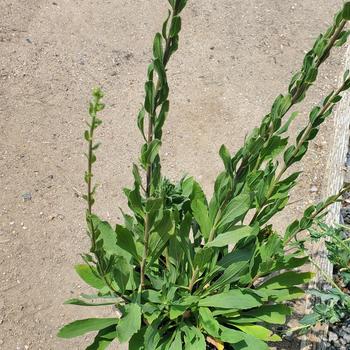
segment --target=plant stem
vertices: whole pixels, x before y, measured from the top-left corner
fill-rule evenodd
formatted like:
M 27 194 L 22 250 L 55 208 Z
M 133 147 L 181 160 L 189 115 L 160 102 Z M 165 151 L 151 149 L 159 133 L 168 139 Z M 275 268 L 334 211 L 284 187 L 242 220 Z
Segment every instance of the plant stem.
M 143 254 L 140 266 L 140 281 L 139 292 L 141 292 L 145 285 L 145 271 L 149 248 L 150 228 L 149 222 L 150 220 L 148 211 L 145 215 L 144 232 L 144 247 Z M 148 114 L 148 121 L 147 142 L 148 146 L 153 141 L 154 125 L 153 125 L 156 114 L 156 101 L 154 101 L 154 110 Z M 153 165 L 152 163 L 147 166 L 146 173 L 146 189 L 145 194 L 146 200 L 151 197 L 152 175 L 152 169 Z M 164 54 L 164 59 L 163 63 L 165 68 L 167 61 L 165 55 L 168 55 L 171 43 L 169 38 L 166 38 L 166 44 Z M 154 96 L 157 96 L 161 86 L 160 87 L 161 82 L 158 76 L 158 78 L 156 86 Z
M 316 62 L 316 68 L 319 68 L 320 66 L 328 56 L 334 44 L 339 37 L 347 22 L 348 21 L 342 20 L 329 41 L 321 57 L 318 58 Z M 306 92 L 310 85 L 303 83 L 296 89 L 291 97 L 291 103 L 289 107 L 283 113 L 280 117 L 282 119 L 291 109 L 294 105 L 298 103 L 298 100 L 302 94 Z M 245 157 L 247 158 L 243 158 L 234 178 L 234 187 L 236 182 L 244 168 L 248 165 L 250 157 Z M 268 135 L 265 136 L 271 137 L 273 133 L 271 126 L 270 126 Z
M 93 174 L 92 176 L 93 153 L 93 140 L 96 118 L 96 112 L 92 116 L 89 133 L 88 154 L 88 160 L 87 183 L 87 200 L 88 204 L 87 213 L 87 219 L 89 222 L 91 233 L 91 251 L 94 252 L 96 244 L 95 234 L 95 230 L 92 218 L 91 219 L 93 202 L 92 184 L 92 180 Z
M 334 33 L 329 41 L 327 46 L 324 51 L 321 57 L 318 58 L 316 62 L 316 68 L 319 68 L 320 66 L 328 56 L 335 42 L 339 37 L 340 34 L 344 28 L 345 24 L 346 26 L 346 21 L 344 20 L 343 19 Z M 285 115 L 297 101 L 301 95 L 305 92 L 305 85 L 300 85 L 300 86 L 296 91 L 292 97 L 292 103 L 291 105 L 284 114 Z
M 224 208 L 227 203 L 227 200 L 228 196 L 226 196 L 226 198 L 220 207 L 217 213 L 214 221 L 213 226 L 209 234 L 208 241 L 209 242 L 211 242 L 214 238 L 215 233 L 216 231 L 217 225 L 219 222 L 221 218 L 222 213 L 222 209 Z M 193 272 L 192 277 L 190 281 L 189 286 L 188 288 L 191 293 L 194 286 L 197 281 L 199 273 L 200 272 L 198 267 L 196 267 Z
M 335 288 L 342 294 L 344 294 L 344 293 L 334 281 L 329 275 L 325 272 L 324 271 L 314 259 L 310 256 L 309 258 L 311 263 L 312 263 L 324 278 L 327 282 Z
M 143 257 L 141 262 L 140 271 L 140 290 L 142 290 L 145 285 L 145 273 L 146 261 L 148 254 L 149 236 L 150 232 L 149 225 L 149 216 L 150 215 L 146 214 L 145 221 L 144 240 L 144 246 Z
M 285 162 L 282 167 L 278 173 L 276 177 L 271 183 L 268 190 L 266 197 L 259 209 L 257 209 L 250 223 L 251 224 L 256 220 L 258 216 L 264 208 L 266 204 L 272 195 L 276 185 L 277 185 L 281 178 L 289 167 Z M 311 121 L 309 121 L 299 141 L 298 141 L 294 151 L 291 156 L 291 159 L 296 156 L 299 152 L 301 148 L 308 138 L 313 127 Z M 343 82 L 341 86 L 334 92 L 327 102 L 318 113 L 318 117 L 319 117 L 325 114 L 333 104 L 332 100 L 335 96 L 339 95 L 344 88 L 346 82 Z
M 188 288 L 190 293 L 191 293 L 194 286 L 197 280 L 199 272 L 199 268 L 197 266 L 193 272 L 191 280 L 189 284 L 189 287 Z

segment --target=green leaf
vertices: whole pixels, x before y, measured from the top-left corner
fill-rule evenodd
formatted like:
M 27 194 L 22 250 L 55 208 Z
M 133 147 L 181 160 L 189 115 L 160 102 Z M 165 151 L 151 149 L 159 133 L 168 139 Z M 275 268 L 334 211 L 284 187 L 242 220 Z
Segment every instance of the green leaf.
M 272 341 L 274 342 L 283 340 L 278 336 L 271 331 L 263 326 L 250 324 L 242 325 L 244 324 L 235 324 L 236 327 L 244 332 L 257 338 L 266 341 Z
M 85 282 L 92 287 L 97 289 L 101 289 L 106 286 L 106 285 L 102 278 L 100 278 L 98 273 L 96 269 L 94 267 L 84 264 L 80 264 L 75 266 L 75 269 L 78 274 L 82 279 Z
M 145 110 L 150 114 L 153 114 L 154 110 L 155 91 L 155 87 L 153 81 L 149 81 L 145 83 L 145 90 L 146 94 L 144 106 Z
M 171 6 L 173 10 L 175 10 L 176 4 L 176 0 L 168 0 L 168 1 Z
M 211 259 L 213 252 L 211 248 L 202 248 L 195 254 L 193 263 L 195 268 L 197 267 L 201 272 L 207 264 L 211 262 Z
M 176 13 L 178 14 L 183 10 L 187 3 L 187 0 L 177 0 L 176 3 Z
M 139 305 L 134 303 L 126 304 L 124 313 L 122 318 L 120 319 L 116 329 L 117 333 L 117 336 L 121 343 L 129 341 L 132 336 L 140 330 L 141 326 L 141 309 Z
M 128 199 L 128 205 L 129 207 L 133 212 L 141 217 L 142 217 L 146 216 L 143 210 L 142 201 L 140 193 L 140 189 L 139 186 L 134 186 L 136 187 L 132 190 L 128 189 L 124 189 L 124 192 Z M 148 166 L 145 164 L 141 164 L 145 167 Z
M 209 216 L 207 205 L 200 200 L 193 200 L 191 204 L 192 212 L 193 210 L 193 215 L 198 224 L 199 224 L 201 231 L 202 234 L 205 239 L 208 239 L 212 225 Z
M 121 256 L 117 256 L 114 262 L 113 267 L 113 272 L 112 270 L 114 280 L 117 284 L 121 292 L 124 293 L 126 289 L 130 276 L 132 272 L 132 267 L 125 258 Z
M 204 307 L 213 307 L 227 309 L 232 309 L 241 310 L 256 307 L 261 305 L 261 302 L 258 297 L 248 293 L 244 292 L 239 289 L 236 289 L 210 296 L 200 300 L 198 305 Z
M 158 319 L 151 324 L 147 327 L 144 336 L 144 350 L 152 350 L 156 349 L 159 342 L 161 338 L 158 327 L 160 325 L 161 319 Z
M 222 326 L 221 327 L 221 332 L 220 339 L 223 341 L 234 345 L 234 350 L 250 350 L 254 349 L 259 350 L 267 350 L 269 349 L 266 343 L 248 334 Z
M 155 59 L 153 62 L 154 66 L 159 78 L 160 86 L 161 88 L 165 86 L 167 82 L 165 68 L 161 60 L 159 59 Z M 165 92 L 166 95 L 160 103 L 162 103 L 167 97 L 168 91 Z
M 250 316 L 257 320 L 272 324 L 278 324 L 283 325 L 286 321 L 286 316 L 291 315 L 292 309 L 286 305 L 280 304 L 275 305 L 263 305 L 255 309 L 247 311 L 241 313 L 240 320 L 246 316 Z
M 233 225 L 240 221 L 244 215 L 245 214 L 247 213 L 250 208 L 251 200 L 250 195 L 245 193 L 242 193 L 236 197 L 231 200 L 224 210 L 220 221 L 218 227 L 222 227 L 227 224 Z
M 134 177 L 135 184 L 138 186 L 141 186 L 142 183 L 142 179 L 140 175 L 139 170 L 136 164 L 133 164 L 133 168 L 132 172 Z
M 217 269 L 213 271 L 213 275 L 209 277 L 211 278 L 219 272 L 220 276 L 217 280 L 208 287 L 208 291 L 219 289 L 223 287 L 228 284 L 238 280 L 242 271 L 248 266 L 253 254 L 256 248 L 253 243 L 249 246 L 245 247 L 241 249 L 237 249 L 224 256 L 218 263 Z
M 291 288 L 277 289 L 267 289 L 269 288 L 255 290 L 255 292 L 266 300 L 271 300 L 278 303 L 286 301 L 291 300 L 297 299 L 303 297 L 305 293 L 301 288 L 295 287 L 289 287 Z
M 161 109 L 157 118 L 155 122 L 155 127 L 154 132 L 155 138 L 160 140 L 162 136 L 162 129 L 167 116 L 169 111 L 169 101 L 165 101 L 162 105 Z
M 90 303 L 85 301 L 81 299 L 76 298 L 72 298 L 65 301 L 64 304 L 82 306 L 99 306 L 116 305 L 117 303 L 118 302 L 114 302 L 96 303 Z
M 77 337 L 85 334 L 89 332 L 96 331 L 103 329 L 109 326 L 115 325 L 119 322 L 117 318 L 91 318 L 89 319 L 77 320 L 67 325 L 60 329 L 58 333 L 58 337 L 65 338 L 67 339 Z
M 187 308 L 187 305 L 171 305 L 170 308 L 169 313 L 169 317 L 172 321 L 173 320 L 177 318 L 182 315 L 183 315 Z
M 142 107 L 138 115 L 137 120 L 137 124 L 140 131 L 145 141 L 147 141 L 144 131 L 144 125 L 145 109 L 146 108 Z
M 158 154 L 161 145 L 161 141 L 157 139 L 156 139 L 151 142 L 151 143 L 147 145 L 147 147 L 141 157 L 142 159 L 142 163 L 145 165 L 149 165 L 153 163 L 155 159 Z
M 257 226 L 252 227 L 250 226 L 235 226 L 228 232 L 223 233 L 218 235 L 214 240 L 206 244 L 207 247 L 221 247 L 229 245 L 234 245 L 244 238 L 257 235 L 259 231 L 259 227 Z
M 321 315 L 315 312 L 312 313 L 307 315 L 305 315 L 299 322 L 303 325 L 313 326 L 316 325 L 321 319 Z
M 348 20 L 350 20 L 350 2 L 346 2 L 343 7 L 342 14 L 343 19 Z
M 340 35 L 338 40 L 335 42 L 335 46 L 338 47 L 340 47 L 346 43 L 348 38 L 350 34 L 350 31 L 343 31 Z
M 116 228 L 117 244 L 120 248 L 124 250 L 130 254 L 138 261 L 140 261 L 140 258 L 138 254 L 133 236 L 133 234 L 128 230 L 122 226 L 120 225 L 116 225 Z
M 293 286 L 304 284 L 311 280 L 314 275 L 313 273 L 307 272 L 303 273 L 299 273 L 294 271 L 290 271 L 281 274 L 277 276 L 271 278 L 263 283 L 258 289 L 266 289 L 264 288 L 273 289 L 283 289 L 287 287 L 295 287 Z
M 163 60 L 163 52 L 162 39 L 162 35 L 159 33 L 158 32 L 155 36 L 154 40 L 153 49 L 153 54 L 155 59 Z
M 279 155 L 285 148 L 288 143 L 288 138 L 282 138 L 278 136 L 272 136 L 269 140 L 268 144 L 261 151 L 260 156 L 262 160 L 271 159 L 273 159 Z
M 181 350 L 183 349 L 182 344 L 181 333 L 180 331 L 176 331 L 176 333 L 174 339 L 171 344 L 168 350 Z
M 300 224 L 301 223 L 297 220 L 295 220 L 288 226 L 285 233 L 284 239 L 285 243 L 287 241 L 298 232 L 299 232 Z
M 203 335 L 199 330 L 199 329 L 191 325 L 186 325 L 182 327 L 182 331 L 184 334 L 185 350 L 205 350 L 206 348 L 206 344 L 205 339 Z
M 85 130 L 84 135 L 85 140 L 89 142 L 90 140 L 91 142 L 90 135 L 90 134 L 88 130 Z
M 288 131 L 290 125 L 294 120 L 297 117 L 298 113 L 299 112 L 293 112 L 287 121 L 281 128 L 277 130 L 276 134 L 279 135 L 280 135 Z
M 144 341 L 145 332 L 147 327 L 142 327 L 139 332 L 135 333 L 130 340 L 128 346 L 129 344 L 128 348 L 134 350 L 144 350 L 144 345 L 145 339 Z
M 199 311 L 200 321 L 201 325 L 205 330 L 207 333 L 213 337 L 218 337 L 220 328 L 220 324 L 218 322 L 214 317 L 211 312 L 209 308 L 201 307 L 200 306 Z
M 171 12 L 172 11 L 168 10 L 168 14 L 167 18 L 164 22 L 162 28 L 162 35 L 164 39 L 167 39 L 167 33 L 168 23 L 171 16 Z M 173 0 L 169 0 L 169 2 L 171 1 Z
M 225 145 L 222 145 L 220 149 L 219 154 L 220 156 L 223 161 L 226 171 L 231 175 L 233 174 L 232 163 L 232 158 L 229 151 L 228 150 Z
M 172 20 L 169 34 L 170 38 L 176 37 L 179 33 L 181 29 L 181 18 L 178 16 L 174 16 Z
M 94 340 L 94 341 L 91 345 L 86 348 L 86 350 L 104 350 L 108 348 L 108 347 L 113 341 L 116 337 L 115 325 L 101 330 L 97 335 Z
M 163 202 L 163 198 L 155 198 L 151 197 L 146 200 L 146 204 L 145 209 L 147 213 L 149 213 L 157 211 L 162 207 Z

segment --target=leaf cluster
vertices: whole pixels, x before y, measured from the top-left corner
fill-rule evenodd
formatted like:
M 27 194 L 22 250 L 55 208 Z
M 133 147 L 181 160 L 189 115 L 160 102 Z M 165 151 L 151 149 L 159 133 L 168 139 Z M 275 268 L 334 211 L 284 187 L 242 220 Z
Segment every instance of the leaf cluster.
M 312 312 L 301 320 L 301 324 L 307 327 L 314 326 L 319 322 L 324 323 L 337 323 L 349 318 L 350 314 L 350 298 L 349 289 L 346 287 L 350 285 L 350 240 L 346 238 L 345 232 L 350 229 L 346 226 L 341 225 L 335 226 L 330 226 L 320 221 L 315 229 L 310 229 L 310 236 L 313 241 L 325 240 L 329 260 L 334 266 L 334 270 L 340 279 L 334 279 L 331 282 L 333 288 L 324 290 L 314 289 L 309 291 L 314 297 L 316 301 L 314 304 Z

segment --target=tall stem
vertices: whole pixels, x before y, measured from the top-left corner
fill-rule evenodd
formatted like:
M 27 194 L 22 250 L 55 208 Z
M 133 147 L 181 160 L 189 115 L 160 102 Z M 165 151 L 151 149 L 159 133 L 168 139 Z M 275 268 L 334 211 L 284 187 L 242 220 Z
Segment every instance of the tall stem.
M 312 257 L 309 257 L 310 261 L 323 277 L 326 281 L 327 282 L 340 292 L 341 294 L 345 294 L 344 293 L 334 281 L 331 276 L 328 275 L 318 264 Z
M 322 55 L 317 60 L 315 65 L 318 69 L 320 66 L 328 56 L 334 44 L 339 37 L 347 22 L 348 21 L 342 20 L 333 34 L 328 43 Z M 294 105 L 298 103 L 300 97 L 306 92 L 310 85 L 304 83 L 303 83 L 298 86 L 291 96 L 291 103 L 289 107 L 280 115 L 281 120 L 291 109 Z M 243 158 L 239 167 L 233 180 L 234 186 L 235 187 L 236 182 L 239 178 L 243 170 L 248 166 L 250 158 L 246 157 L 247 158 Z M 267 137 L 271 137 L 273 133 L 272 125 L 269 126 Z
M 90 227 L 91 239 L 91 251 L 94 252 L 96 244 L 95 234 L 95 230 L 92 218 L 91 219 L 93 202 L 92 184 L 92 180 L 93 174 L 92 175 L 93 153 L 93 141 L 94 131 L 96 123 L 96 112 L 91 115 L 92 117 L 89 131 L 88 154 L 88 159 L 87 182 L 87 201 L 88 205 L 87 212 L 87 219 L 89 223 Z
M 278 183 L 286 171 L 289 167 L 285 162 L 282 167 L 270 185 L 267 193 L 266 198 L 262 204 L 259 209 L 257 209 L 251 221 L 252 224 L 264 208 L 274 191 L 275 187 Z M 304 143 L 309 136 L 312 129 L 312 124 L 310 120 L 306 127 L 291 156 L 291 159 L 296 156 L 299 152 Z M 344 83 L 334 92 L 327 102 L 318 113 L 318 117 L 324 115 L 334 103 L 332 102 L 332 98 L 340 94 L 343 90 L 346 82 L 342 82 Z
M 145 285 L 145 276 L 146 264 L 149 250 L 150 226 L 150 221 L 149 214 L 147 211 L 145 215 L 144 226 L 144 247 L 143 254 L 140 266 L 140 282 L 139 291 L 142 291 Z M 154 110 L 148 114 L 148 120 L 147 141 L 147 145 L 150 145 L 153 140 L 154 135 L 153 134 L 154 125 L 153 125 L 156 114 L 156 107 L 154 107 Z M 146 173 L 146 190 L 145 194 L 146 200 L 151 197 L 152 175 L 152 171 L 153 165 L 152 163 L 147 166 Z M 171 44 L 170 39 L 166 39 L 166 44 L 165 48 L 164 55 L 168 55 L 169 49 Z M 156 96 L 161 87 L 161 83 L 158 77 L 154 96 Z M 164 66 L 166 65 L 167 61 L 164 61 Z

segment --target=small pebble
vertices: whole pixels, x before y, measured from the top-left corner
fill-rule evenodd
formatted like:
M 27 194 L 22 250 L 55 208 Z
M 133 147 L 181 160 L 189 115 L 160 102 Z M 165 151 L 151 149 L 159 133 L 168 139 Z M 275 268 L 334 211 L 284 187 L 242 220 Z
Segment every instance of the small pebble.
M 310 192 L 313 193 L 319 192 L 318 191 L 318 187 L 314 185 L 313 184 L 310 188 Z
M 32 194 L 29 192 L 25 192 L 27 193 L 23 193 L 22 196 L 24 202 L 29 201 L 33 200 L 32 199 Z
M 336 342 L 338 339 L 338 335 L 335 333 L 330 331 L 328 335 L 328 338 L 330 342 Z

